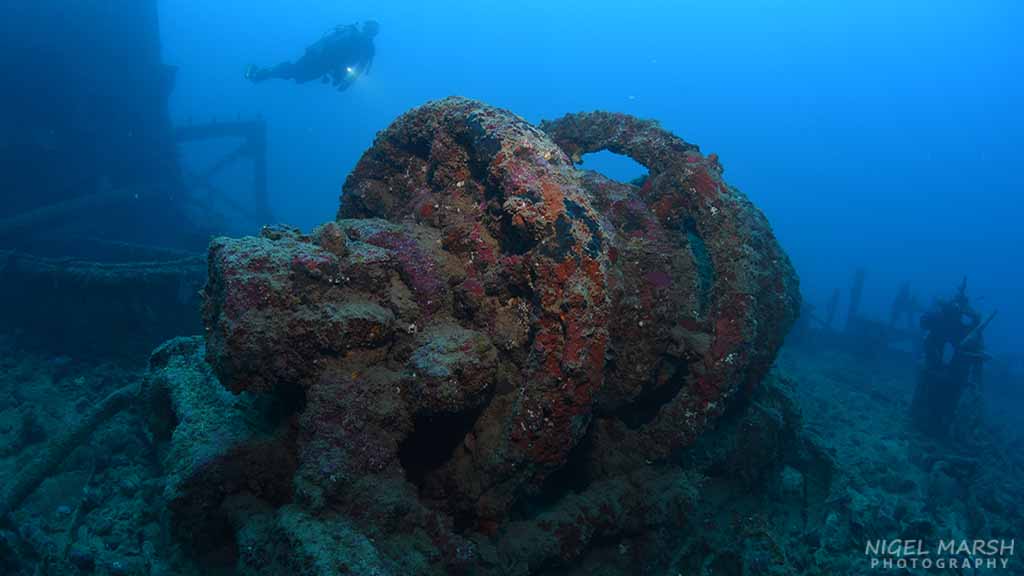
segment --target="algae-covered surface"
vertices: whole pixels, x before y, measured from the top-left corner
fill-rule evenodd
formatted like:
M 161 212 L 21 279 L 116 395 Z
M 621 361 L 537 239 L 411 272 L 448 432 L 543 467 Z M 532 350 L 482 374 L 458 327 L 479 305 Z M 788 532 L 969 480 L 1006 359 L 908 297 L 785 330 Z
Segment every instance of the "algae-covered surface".
M 555 569 L 513 563 L 503 567 L 506 574 L 667 574 L 701 575 L 868 574 L 875 570 L 864 547 L 875 539 L 1014 539 L 1024 520 L 1019 488 L 1024 479 L 1024 464 L 1011 439 L 990 422 L 959 443 L 937 443 L 914 431 L 907 416 L 916 368 L 911 355 L 899 351 L 866 358 L 835 343 L 784 347 L 774 369 L 743 408 L 726 414 L 719 426 L 666 465 L 653 465 L 633 481 L 661 487 L 644 502 L 614 484 L 523 514 L 557 522 L 565 514 L 607 514 L 610 522 L 630 522 L 634 513 L 686 516 L 653 540 L 616 532 L 614 543 L 591 544 L 574 566 Z M 386 562 L 373 534 L 359 528 L 359 520 L 336 516 L 328 522 L 294 506 L 260 512 L 260 504 L 233 502 L 249 519 L 236 544 L 209 551 L 205 560 L 197 561 L 174 531 L 169 502 L 175 501 L 186 462 L 204 464 L 210 454 L 252 432 L 253 405 L 217 386 L 201 360 L 201 341 L 182 339 L 165 347 L 158 378 L 180 378 L 190 383 L 172 402 L 222 406 L 221 415 L 196 415 L 194 424 L 174 428 L 182 440 L 162 451 L 157 410 L 128 409 L 104 424 L 18 507 L 0 532 L 0 562 L 5 574 L 178 574 L 185 576 L 215 573 L 402 574 Z M 0 473 L 7 484 L 45 444 L 77 420 L 88 407 L 127 380 L 153 378 L 155 372 L 31 354 L 4 340 L 0 366 Z M 548 544 L 530 523 L 512 523 L 500 545 L 477 553 L 524 559 Z M 418 355 L 450 355 L 472 344 L 473 334 L 450 330 Z M 414 573 L 426 564 L 410 538 L 408 562 L 397 569 Z M 906 569 L 906 574 L 972 574 L 976 571 L 930 569 Z M 997 573 L 1024 574 L 1015 555 Z M 436 369 L 455 370 L 461 361 L 455 354 Z M 179 453 L 190 446 L 196 454 Z
M 1024 574 L 1024 379 L 1020 201 L 1022 15 L 1019 2 L 366 2 L 28 1 L 2 4 L 0 139 L 0 576 L 899 576 Z

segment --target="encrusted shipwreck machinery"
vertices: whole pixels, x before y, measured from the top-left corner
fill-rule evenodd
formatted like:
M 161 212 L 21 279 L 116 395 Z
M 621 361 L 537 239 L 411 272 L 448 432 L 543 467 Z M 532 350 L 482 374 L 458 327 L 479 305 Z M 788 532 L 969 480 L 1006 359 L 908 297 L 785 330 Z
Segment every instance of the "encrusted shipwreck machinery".
M 536 127 L 508 112 L 467 99 L 451 98 L 411 110 L 378 136 L 345 183 L 338 218 L 305 235 L 288 228 L 265 229 L 260 237 L 215 240 L 210 247 L 205 309 L 206 340 L 179 341 L 157 354 L 148 387 L 173 474 L 167 494 L 171 525 L 202 557 L 228 546 L 243 573 L 362 574 L 565 574 L 588 554 L 629 543 L 655 547 L 685 516 L 699 490 L 671 457 L 673 450 L 688 446 L 742 393 L 763 378 L 799 308 L 797 277 L 759 210 L 722 180 L 719 161 L 648 121 L 607 113 L 573 115 Z M 571 157 L 604 149 L 627 155 L 650 169 L 642 187 L 576 169 Z

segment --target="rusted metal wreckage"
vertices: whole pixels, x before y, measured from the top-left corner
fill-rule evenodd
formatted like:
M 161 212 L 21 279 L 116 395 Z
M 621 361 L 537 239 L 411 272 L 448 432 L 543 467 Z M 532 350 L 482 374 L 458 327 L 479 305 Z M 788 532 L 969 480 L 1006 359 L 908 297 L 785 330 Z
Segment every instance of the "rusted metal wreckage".
M 700 491 L 671 460 L 673 451 L 690 445 L 765 375 L 800 307 L 797 277 L 760 211 L 723 180 L 720 162 L 651 122 L 609 113 L 574 114 L 536 127 L 507 111 L 455 97 L 416 108 L 382 131 L 345 182 L 338 217 L 307 234 L 287 227 L 265 228 L 261 236 L 213 241 L 204 306 L 205 338 L 174 340 L 155 354 L 147 387 L 155 436 L 163 439 L 173 531 L 201 557 L 227 545 L 244 573 L 479 574 L 555 572 L 627 536 L 638 546 L 655 545 L 660 531 L 686 522 L 688 503 Z M 626 184 L 575 167 L 573 160 L 600 149 L 625 154 L 651 171 L 641 186 Z M 259 398 L 272 399 L 273 415 L 262 410 Z
M 175 141 L 181 146 L 200 141 L 219 139 L 241 140 L 239 144 L 200 172 L 186 174 L 186 180 L 193 189 L 190 201 L 209 209 L 217 201 L 227 204 L 229 208 L 249 221 L 266 223 L 271 221 L 267 183 L 267 148 L 266 123 L 262 118 L 254 120 L 216 121 L 203 124 L 187 124 L 176 128 L 174 134 Z M 251 164 L 252 186 L 248 194 L 241 198 L 236 199 L 220 190 L 212 182 L 214 177 L 237 162 L 248 160 Z M 205 195 L 197 194 L 203 190 Z

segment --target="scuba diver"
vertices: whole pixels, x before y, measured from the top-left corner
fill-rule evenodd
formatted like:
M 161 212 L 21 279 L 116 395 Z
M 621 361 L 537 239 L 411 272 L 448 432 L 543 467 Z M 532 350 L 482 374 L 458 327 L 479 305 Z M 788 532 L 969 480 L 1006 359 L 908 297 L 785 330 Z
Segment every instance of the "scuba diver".
M 271 79 L 293 80 L 299 84 L 319 79 L 325 83 L 329 82 L 340 91 L 347 89 L 359 76 L 368 74 L 374 57 L 375 51 L 373 40 L 380 28 L 376 21 L 370 20 L 363 23 L 361 28 L 354 24 L 335 27 L 323 36 L 320 40 L 306 48 L 305 52 L 301 58 L 294 62 L 284 62 L 268 68 L 249 65 L 244 77 L 256 83 Z

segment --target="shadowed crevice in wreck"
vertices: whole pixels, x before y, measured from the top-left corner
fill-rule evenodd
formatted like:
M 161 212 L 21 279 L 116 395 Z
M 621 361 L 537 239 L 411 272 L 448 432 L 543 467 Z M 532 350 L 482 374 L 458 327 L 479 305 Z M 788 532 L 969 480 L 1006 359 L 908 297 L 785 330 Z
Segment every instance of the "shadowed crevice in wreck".
M 541 514 L 553 508 L 568 495 L 582 493 L 591 486 L 593 480 L 588 463 L 593 456 L 594 444 L 594 435 L 592 426 L 568 455 L 565 465 L 546 478 L 537 493 L 521 499 L 510 512 L 510 521 L 527 521 L 534 520 Z
M 407 480 L 422 490 L 429 473 L 440 469 L 451 460 L 454 452 L 465 440 L 467 435 L 471 433 L 476 422 L 482 412 L 482 408 L 466 413 L 444 414 L 425 414 L 415 417 L 413 432 L 400 444 L 398 456 Z
M 614 417 L 620 420 L 631 430 L 637 430 L 652 422 L 657 416 L 662 407 L 670 403 L 680 392 L 684 388 L 689 371 L 685 361 L 676 359 L 667 359 L 660 369 L 669 371 L 667 376 L 661 385 L 652 384 L 645 388 L 638 397 L 628 404 L 621 407 L 614 412 Z
M 290 418 L 301 413 L 306 409 L 307 403 L 306 389 L 299 386 L 281 386 L 271 395 L 256 396 L 253 400 L 254 405 L 261 417 L 258 421 L 251 422 L 256 428 L 265 433 L 270 434 L 287 423 Z
M 504 253 L 515 256 L 521 256 L 529 253 L 537 247 L 538 240 L 530 235 L 527 231 L 515 225 L 513 221 L 514 214 L 501 210 L 501 206 L 496 206 L 496 209 L 502 212 L 495 217 L 498 223 L 499 234 L 498 239 L 500 247 Z
M 715 275 L 713 263 L 704 240 L 697 232 L 696 224 L 692 218 L 686 218 L 683 224 L 683 231 L 695 263 L 699 288 L 698 299 L 701 315 L 706 314 L 708 303 L 710 302 L 715 281 Z

